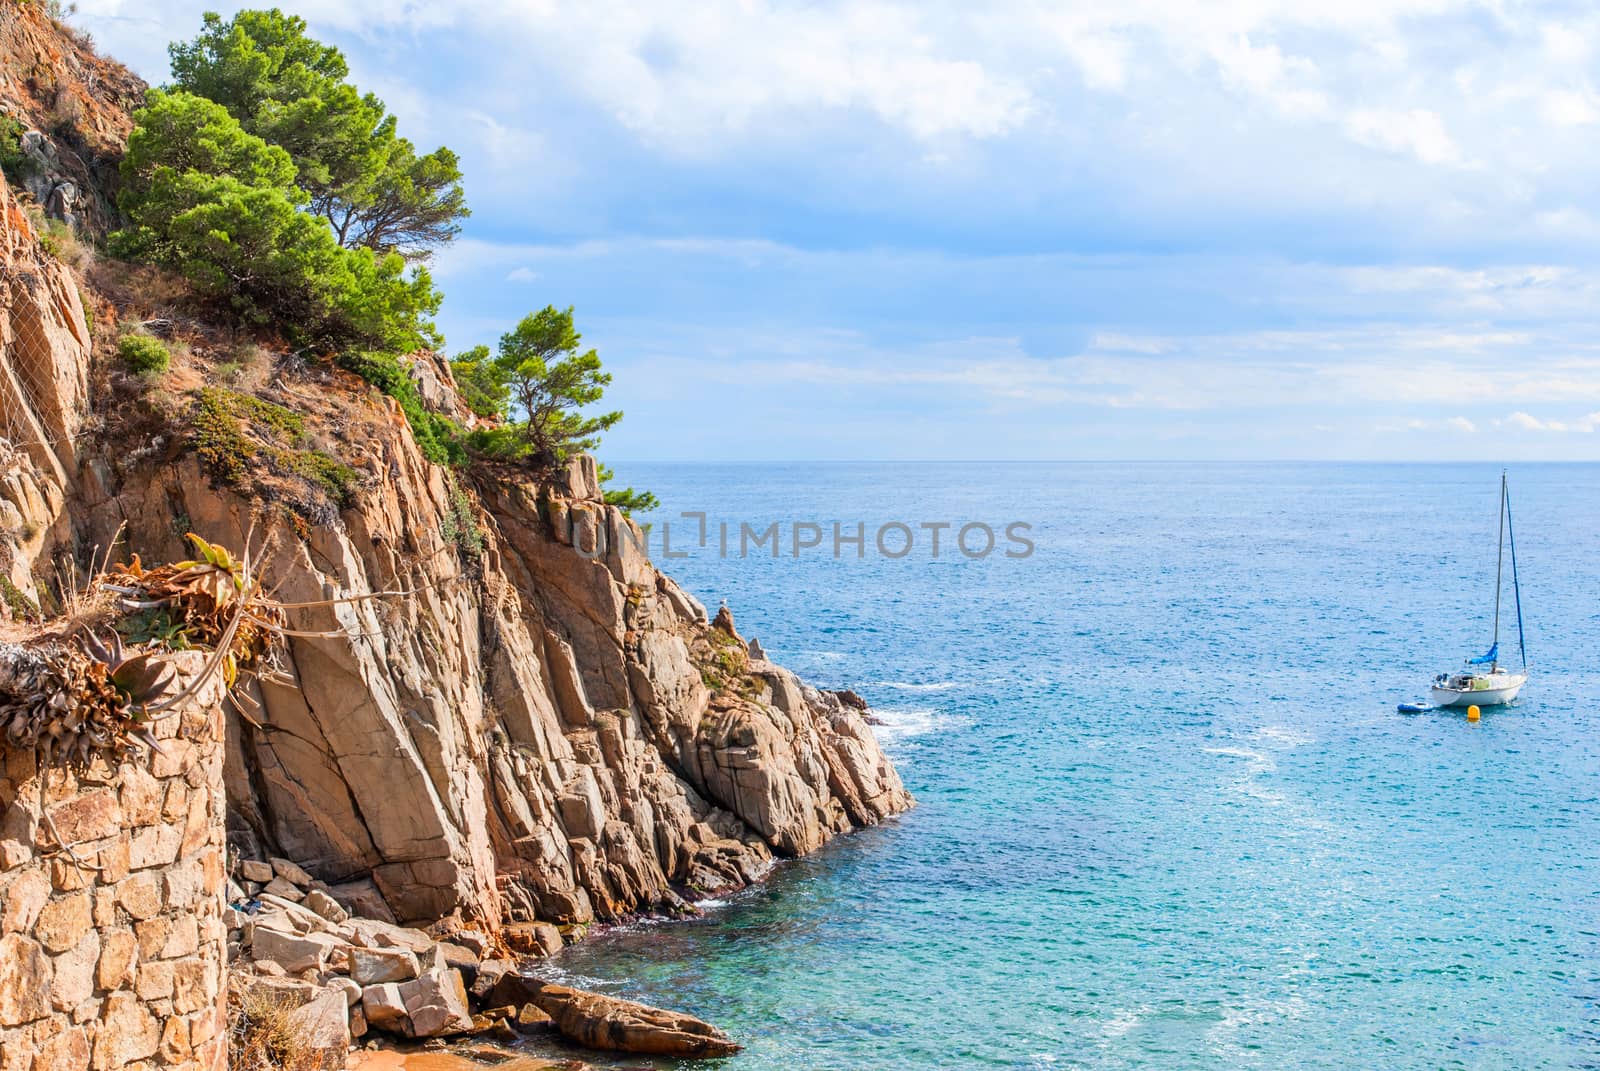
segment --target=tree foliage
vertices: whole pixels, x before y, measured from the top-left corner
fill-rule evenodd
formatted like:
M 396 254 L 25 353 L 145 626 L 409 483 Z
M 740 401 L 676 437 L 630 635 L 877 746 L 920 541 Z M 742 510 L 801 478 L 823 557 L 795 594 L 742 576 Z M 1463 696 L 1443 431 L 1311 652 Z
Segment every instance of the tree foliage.
M 410 141 L 398 135 L 396 121 L 376 95 L 360 92 L 348 79 L 348 65 L 339 50 L 308 37 L 304 20 L 274 9 L 242 11 L 226 22 L 216 13 L 206 13 L 202 31 L 194 40 L 169 47 L 175 87 L 220 103 L 250 133 L 285 149 L 293 160 L 310 210 L 327 221 L 340 245 L 421 259 L 459 234 L 460 221 L 468 215 L 457 156 L 445 147 L 421 156 Z
M 653 493 L 646 491 L 636 491 L 631 487 L 619 489 L 603 487 L 614 479 L 613 470 L 600 464 L 597 468 L 598 478 L 603 488 L 602 497 L 605 502 L 622 510 L 624 514 L 630 516 L 635 512 L 647 513 L 659 508 L 660 501 Z
M 501 337 L 497 354 L 491 359 L 483 347 L 453 364 L 457 379 L 468 383 L 469 404 L 489 415 L 508 415 L 514 423 L 502 432 L 480 435 L 476 443 L 486 452 L 525 459 L 544 470 L 560 465 L 575 453 L 594 449 L 601 434 L 622 419 L 618 411 L 585 416 L 584 408 L 598 402 L 611 381 L 594 349 L 580 352 L 581 336 L 575 329 L 572 306 L 563 311 L 549 306 L 522 319 L 515 329 Z
M 341 247 L 325 222 L 298 209 L 305 196 L 295 183 L 296 171 L 287 151 L 246 132 L 221 105 L 188 93 L 151 90 L 135 121 L 122 167 L 124 186 L 118 202 L 130 225 L 111 237 L 113 250 L 120 255 L 164 265 L 185 274 L 203 295 L 229 302 L 245 319 L 260 322 L 274 318 L 311 342 L 359 344 L 404 351 L 438 340 L 430 320 L 441 300 L 425 270 L 408 271 L 401 256 Z

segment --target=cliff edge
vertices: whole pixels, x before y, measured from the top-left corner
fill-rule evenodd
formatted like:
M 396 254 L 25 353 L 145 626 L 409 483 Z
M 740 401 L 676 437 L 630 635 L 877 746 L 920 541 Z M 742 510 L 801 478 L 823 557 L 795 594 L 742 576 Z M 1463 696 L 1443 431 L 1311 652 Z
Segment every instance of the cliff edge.
M 559 479 L 541 484 L 511 469 L 455 470 L 426 460 L 399 405 L 351 373 L 215 326 L 160 273 L 40 246 L 44 213 L 66 214 L 59 197 L 28 212 L 10 187 L 0 189 L 0 555 L 9 615 L 26 617 L 95 552 L 173 561 L 188 530 L 250 552 L 295 631 L 268 671 L 242 682 L 228 711 L 226 769 L 230 844 L 247 856 L 292 858 L 347 900 L 407 922 L 457 917 L 490 926 L 547 923 L 575 926 L 665 908 L 757 879 L 776 857 L 793 856 L 906 809 L 912 802 L 859 711 L 762 658 L 648 561 L 638 526 L 602 499 L 592 459 L 577 458 Z M 81 100 L 72 136 L 40 129 L 36 81 L 0 83 L 36 163 L 31 199 L 72 181 L 97 222 L 111 198 L 98 182 L 138 80 L 90 55 L 35 10 L 10 5 L 0 22 L 0 53 L 70 56 L 50 69 L 50 100 Z M 127 373 L 114 358 L 118 334 L 136 324 L 173 342 L 173 366 L 157 379 Z M 460 413 L 447 363 L 423 353 L 410 359 L 413 381 L 431 409 Z

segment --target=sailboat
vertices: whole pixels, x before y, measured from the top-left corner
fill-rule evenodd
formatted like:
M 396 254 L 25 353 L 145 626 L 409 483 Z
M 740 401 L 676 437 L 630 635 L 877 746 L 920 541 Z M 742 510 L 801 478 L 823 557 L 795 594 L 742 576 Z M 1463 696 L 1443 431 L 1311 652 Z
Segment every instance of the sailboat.
M 1432 682 L 1431 693 L 1434 704 L 1439 707 L 1503 705 L 1515 700 L 1528 679 L 1528 675 L 1515 546 L 1507 479 L 1503 470 L 1501 484 L 1499 546 L 1497 565 L 1493 641 L 1486 654 L 1467 660 L 1463 668 L 1453 673 L 1440 673 Z M 1499 647 L 1504 564 L 1509 544 L 1521 669 L 1513 670 L 1501 665 Z

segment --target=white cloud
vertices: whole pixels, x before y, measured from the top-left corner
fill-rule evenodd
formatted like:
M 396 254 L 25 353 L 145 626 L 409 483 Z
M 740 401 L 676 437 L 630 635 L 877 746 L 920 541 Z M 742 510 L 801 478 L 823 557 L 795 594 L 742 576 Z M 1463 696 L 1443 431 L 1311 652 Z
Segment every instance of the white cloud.
M 1392 153 L 1408 153 L 1423 163 L 1433 165 L 1458 163 L 1461 159 L 1461 150 L 1447 132 L 1439 116 L 1426 109 L 1395 110 L 1381 109 L 1363 109 L 1351 113 L 1345 120 L 1344 128 L 1350 139 L 1368 147 Z
M 1590 413 L 1575 420 L 1568 421 L 1538 418 L 1524 411 L 1516 411 L 1502 421 L 1496 421 L 1497 425 L 1533 432 L 1590 434 L 1600 428 L 1600 411 Z
M 542 278 L 541 274 L 524 265 L 511 270 L 505 277 L 509 282 L 529 283 L 534 282 Z
M 1456 432 L 1466 434 L 1477 434 L 1478 426 L 1464 415 L 1445 418 L 1413 418 L 1398 424 L 1381 424 L 1375 427 L 1374 431 L 1385 434 L 1391 434 L 1397 432 Z

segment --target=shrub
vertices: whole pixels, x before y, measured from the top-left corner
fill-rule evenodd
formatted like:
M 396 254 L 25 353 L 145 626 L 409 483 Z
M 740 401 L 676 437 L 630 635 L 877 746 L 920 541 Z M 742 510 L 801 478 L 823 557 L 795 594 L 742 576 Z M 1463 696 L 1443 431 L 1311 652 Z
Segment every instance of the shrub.
M 293 477 L 317 489 L 342 510 L 350 505 L 361 476 L 354 468 L 319 450 L 304 448 L 305 419 L 302 414 L 256 397 L 223 388 L 209 387 L 197 391 L 192 443 L 204 467 L 217 482 L 247 493 L 259 493 L 265 476 Z
M 449 485 L 450 502 L 442 522 L 442 538 L 457 549 L 469 562 L 476 562 L 482 555 L 484 548 L 484 535 L 478 525 L 472 501 L 463 488 L 452 478 Z
M 338 360 L 339 366 L 361 377 L 398 402 L 410 423 L 414 437 L 423 455 L 435 463 L 455 465 L 464 463 L 467 458 L 460 427 L 446 417 L 427 410 L 414 382 L 405 366 L 395 357 L 385 353 L 354 351 L 343 354 Z
M 40 166 L 36 160 L 23 151 L 20 142 L 28 127 L 11 115 L 0 115 L 0 169 L 8 181 L 15 185 L 22 185 L 39 174 Z
M 171 354 L 169 347 L 160 339 L 148 335 L 130 334 L 123 337 L 118 344 L 118 353 L 125 367 L 131 372 L 138 374 L 164 374 L 170 366 Z

